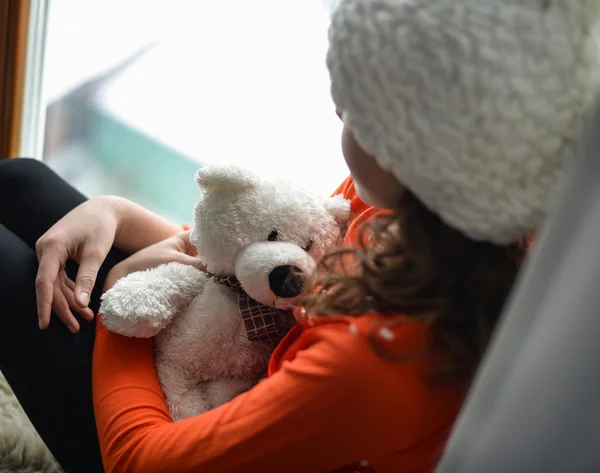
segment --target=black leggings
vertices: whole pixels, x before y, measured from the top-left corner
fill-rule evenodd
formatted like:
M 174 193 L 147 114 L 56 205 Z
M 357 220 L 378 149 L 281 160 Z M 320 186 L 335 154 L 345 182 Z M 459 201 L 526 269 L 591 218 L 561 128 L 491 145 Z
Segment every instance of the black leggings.
M 0 161 L 0 367 L 33 424 L 66 473 L 90 473 L 103 472 L 94 418 L 91 388 L 91 364 L 95 325 L 80 318 L 81 331 L 74 336 L 53 313 L 49 328 L 42 332 L 38 327 L 34 284 L 37 268 L 37 260 L 34 248 L 35 243 L 42 234 L 73 208 L 85 201 L 85 197 L 40 162 L 29 159 L 20 158 Z M 96 312 L 99 306 L 100 291 L 108 270 L 126 256 L 113 249 L 99 272 L 96 287 L 91 297 L 90 307 Z M 67 264 L 67 274 L 74 279 L 77 267 L 72 261 Z

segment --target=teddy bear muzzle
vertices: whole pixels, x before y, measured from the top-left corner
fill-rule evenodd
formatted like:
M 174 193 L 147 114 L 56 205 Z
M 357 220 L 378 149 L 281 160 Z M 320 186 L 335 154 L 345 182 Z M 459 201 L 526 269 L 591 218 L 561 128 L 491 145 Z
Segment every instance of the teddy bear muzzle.
M 257 242 L 246 246 L 236 255 L 235 270 L 235 275 L 248 295 L 257 302 L 272 307 L 280 309 L 289 309 L 295 306 L 316 268 L 316 263 L 312 256 L 296 244 L 289 242 Z
M 274 268 L 269 274 L 268 280 L 271 290 L 276 296 L 287 299 L 297 297 L 302 293 L 304 281 L 303 275 L 303 271 L 295 265 L 282 265 Z

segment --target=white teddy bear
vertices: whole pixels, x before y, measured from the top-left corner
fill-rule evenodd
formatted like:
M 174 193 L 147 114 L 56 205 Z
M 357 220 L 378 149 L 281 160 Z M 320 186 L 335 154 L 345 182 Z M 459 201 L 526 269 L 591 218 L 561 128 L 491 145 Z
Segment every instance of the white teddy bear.
M 265 372 L 272 349 L 294 323 L 292 309 L 301 292 L 303 279 L 299 272 L 309 275 L 316 269 L 316 261 L 339 242 L 350 213 L 350 203 L 340 196 L 326 198 L 314 195 L 288 181 L 267 181 L 241 168 L 230 166 L 206 166 L 196 173 L 196 182 L 202 193 L 194 211 L 194 224 L 189 241 L 198 248 L 200 261 L 206 266 L 208 273 L 180 263 L 165 264 L 150 270 L 137 272 L 119 280 L 103 297 L 100 311 L 104 325 L 111 331 L 130 337 L 154 337 L 157 371 L 172 418 L 177 420 L 193 416 L 225 403 L 253 386 Z

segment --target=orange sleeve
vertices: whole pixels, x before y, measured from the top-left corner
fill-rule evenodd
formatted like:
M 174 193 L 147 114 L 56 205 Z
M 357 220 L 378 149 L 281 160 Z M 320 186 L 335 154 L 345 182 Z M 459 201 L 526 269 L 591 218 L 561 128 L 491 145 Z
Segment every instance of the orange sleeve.
M 94 351 L 93 370 L 94 405 L 101 449 L 106 473 L 160 473 L 174 471 L 181 473 L 219 473 L 243 471 L 267 473 L 297 473 L 311 471 L 327 471 L 368 458 L 374 458 L 403 449 L 419 441 L 419 434 L 445 417 L 433 406 L 422 407 L 431 397 L 412 363 L 390 364 L 377 357 L 367 341 L 350 334 L 347 328 L 326 328 L 301 335 L 299 339 L 305 346 L 292 361 L 283 361 L 279 370 L 269 378 L 227 404 L 199 416 L 174 423 L 171 419 L 156 374 L 151 341 L 123 337 L 110 332 L 99 323 Z

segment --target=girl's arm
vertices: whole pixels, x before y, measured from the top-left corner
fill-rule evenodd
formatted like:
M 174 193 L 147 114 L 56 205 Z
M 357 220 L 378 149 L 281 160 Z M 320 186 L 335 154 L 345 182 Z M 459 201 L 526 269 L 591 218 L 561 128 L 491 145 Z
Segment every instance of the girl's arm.
M 171 419 L 156 374 L 151 340 L 125 338 L 110 332 L 99 323 L 94 352 L 93 375 L 94 406 L 104 466 L 107 473 L 160 473 L 171 471 L 182 473 L 221 473 L 242 471 L 268 473 L 326 471 L 371 458 L 377 458 L 409 447 L 449 422 L 448 403 L 432 402 L 433 393 L 423 386 L 418 363 L 389 364 L 375 355 L 366 337 L 358 337 L 341 324 L 301 335 L 297 342 L 303 348 L 293 360 L 283 362 L 281 368 L 269 378 L 227 404 L 199 416 L 174 423 Z
M 112 205 L 117 215 L 118 222 L 115 236 L 114 245 L 125 253 L 132 254 L 138 251 L 170 237 L 182 231 L 181 225 L 176 224 L 167 220 L 135 203 L 123 198 L 115 196 L 104 196 L 99 199 L 104 199 Z
M 360 459 L 368 453 L 380 453 L 376 440 L 358 445 L 347 436 L 342 439 L 340 434 L 375 428 L 362 413 L 365 390 L 359 380 L 330 372 L 310 359 L 324 354 L 308 354 L 293 362 L 281 372 L 225 405 L 196 417 L 174 423 L 171 419 L 156 374 L 151 340 L 122 338 L 103 327 L 98 330 L 95 344 L 93 380 L 95 412 L 105 473 L 162 473 L 167 472 L 190 473 L 227 473 L 241 471 L 268 473 L 326 471 Z
M 70 311 L 74 310 L 90 320 L 94 315 L 88 307 L 89 299 L 95 284 L 98 271 L 113 245 L 127 253 L 133 253 L 152 244 L 165 239 L 181 231 L 181 227 L 168 221 L 136 204 L 120 197 L 107 196 L 93 198 L 76 207 L 50 228 L 36 243 L 36 251 L 39 261 L 39 266 L 36 282 L 36 290 L 40 328 L 46 328 L 49 322 L 52 307 L 59 318 L 75 332 L 79 331 L 79 324 Z M 74 289 L 68 284 L 63 283 L 66 277 L 62 271 L 68 259 L 74 259 L 79 265 Z

